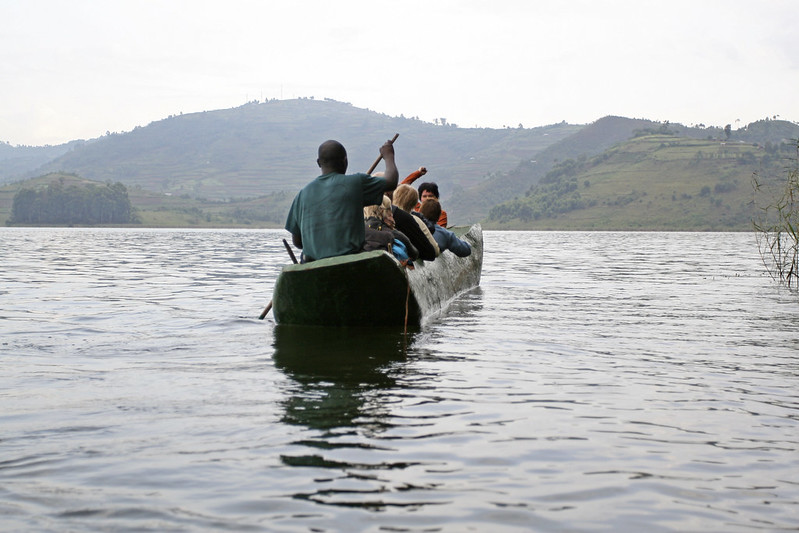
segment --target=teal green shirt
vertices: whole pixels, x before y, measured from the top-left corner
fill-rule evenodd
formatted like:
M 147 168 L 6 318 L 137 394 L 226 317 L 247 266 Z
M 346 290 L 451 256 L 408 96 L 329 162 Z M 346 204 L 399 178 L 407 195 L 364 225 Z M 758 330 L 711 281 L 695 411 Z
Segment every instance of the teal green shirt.
M 363 207 L 381 203 L 387 181 L 381 177 L 374 177 L 362 173 L 350 175 L 331 173 L 318 177 L 302 189 L 295 198 L 290 209 L 285 226 L 288 231 L 301 236 L 304 255 L 314 259 L 319 259 L 359 252 L 364 244 L 365 236 Z

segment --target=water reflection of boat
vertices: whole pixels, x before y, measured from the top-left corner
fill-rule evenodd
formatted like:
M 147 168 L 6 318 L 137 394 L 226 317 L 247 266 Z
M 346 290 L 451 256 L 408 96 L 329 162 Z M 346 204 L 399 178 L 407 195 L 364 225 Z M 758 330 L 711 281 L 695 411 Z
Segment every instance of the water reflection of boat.
M 423 462 L 410 460 L 406 456 L 387 453 L 397 436 L 397 428 L 409 423 L 395 412 L 409 394 L 404 383 L 408 370 L 406 350 L 420 333 L 404 335 L 400 328 L 342 328 L 278 325 L 274 329 L 274 365 L 290 379 L 282 405 L 282 423 L 293 427 L 289 433 L 296 435 L 280 455 L 281 464 L 288 467 L 308 469 L 307 482 L 297 485 L 290 495 L 294 498 L 324 505 L 379 510 L 396 505 L 419 507 L 430 503 L 429 495 L 423 494 L 418 500 L 408 497 L 407 470 L 419 467 Z M 419 483 L 412 488 L 423 493 L 436 488 Z
M 287 265 L 276 280 L 273 296 L 273 311 L 276 322 L 282 324 L 329 326 L 393 326 L 406 324 L 418 327 L 425 318 L 435 315 L 447 307 L 455 297 L 479 284 L 482 270 L 483 242 L 481 225 L 477 224 L 469 228 L 456 228 L 456 233 L 471 245 L 472 252 L 468 257 L 460 258 L 447 251 L 434 261 L 418 263 L 413 270 L 405 269 L 390 253 L 377 251 L 325 259 L 306 264 Z
M 274 359 L 276 366 L 295 382 L 296 386 L 284 401 L 284 422 L 316 429 L 329 429 L 353 425 L 356 419 L 372 418 L 372 425 L 379 425 L 386 412 L 374 391 L 395 387 L 393 373 L 405 358 L 405 347 L 409 339 L 395 328 L 334 328 L 284 325 L 274 327 Z

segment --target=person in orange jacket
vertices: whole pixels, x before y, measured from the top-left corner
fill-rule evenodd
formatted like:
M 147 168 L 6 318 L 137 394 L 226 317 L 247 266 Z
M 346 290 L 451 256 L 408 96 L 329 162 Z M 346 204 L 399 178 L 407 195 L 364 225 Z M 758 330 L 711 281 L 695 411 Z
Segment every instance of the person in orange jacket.
M 440 201 L 439 196 L 439 192 L 437 184 L 433 182 L 424 182 L 418 186 L 419 201 L 413 210 L 418 212 L 422 202 L 431 198 Z M 421 167 L 407 176 L 400 184 L 411 184 L 419 178 L 427 173 L 426 167 Z M 436 224 L 444 228 L 446 228 L 448 224 L 448 220 L 446 211 L 442 209 L 440 216 Z

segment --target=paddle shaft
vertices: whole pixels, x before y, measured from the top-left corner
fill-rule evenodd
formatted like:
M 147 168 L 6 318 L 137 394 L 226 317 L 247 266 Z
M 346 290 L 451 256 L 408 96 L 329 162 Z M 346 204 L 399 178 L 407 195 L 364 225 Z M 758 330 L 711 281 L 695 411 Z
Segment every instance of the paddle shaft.
M 294 264 L 298 263 L 296 257 L 286 239 L 283 239 L 283 243 L 288 253 Z M 270 310 L 271 310 L 273 303 L 271 300 L 259 317 L 259 320 L 263 320 Z
M 283 239 L 283 242 L 286 249 L 288 253 L 294 264 L 297 264 L 298 262 L 295 255 L 292 250 L 286 239 Z
M 382 159 L 382 154 L 377 157 L 377 158 L 366 173 L 371 175 L 372 173 L 375 169 Z M 389 141 L 393 144 L 394 141 L 399 137 L 399 133 L 396 133 L 392 139 Z

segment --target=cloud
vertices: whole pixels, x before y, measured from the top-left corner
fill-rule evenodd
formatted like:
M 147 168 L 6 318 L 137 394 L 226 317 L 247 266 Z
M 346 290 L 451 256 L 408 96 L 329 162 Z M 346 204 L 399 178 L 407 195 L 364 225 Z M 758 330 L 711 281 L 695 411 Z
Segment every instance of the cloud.
M 351 1 L 264 2 L 253 0 L 203 1 L 174 0 L 170 2 L 119 0 L 113 2 L 32 0 L 21 2 L 0 1 L 0 131 L 11 143 L 54 143 L 130 129 L 173 114 L 232 107 L 257 98 L 328 97 L 394 115 L 417 116 L 426 120 L 443 117 L 463 127 L 535 126 L 559 122 L 586 123 L 609 114 L 677 122 L 721 125 L 740 118 L 746 122 L 776 114 L 789 114 L 795 105 L 791 90 L 799 80 L 793 33 L 798 21 L 793 1 L 678 0 L 657 4 L 628 0 L 542 2 L 499 0 L 491 3 L 447 0 L 434 2 L 411 0 L 398 4 Z

